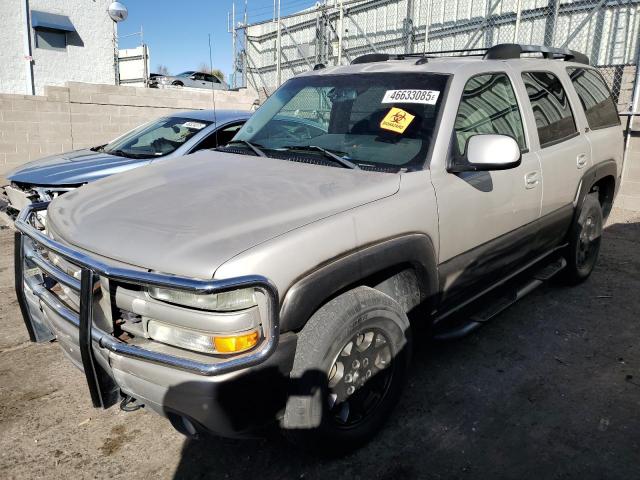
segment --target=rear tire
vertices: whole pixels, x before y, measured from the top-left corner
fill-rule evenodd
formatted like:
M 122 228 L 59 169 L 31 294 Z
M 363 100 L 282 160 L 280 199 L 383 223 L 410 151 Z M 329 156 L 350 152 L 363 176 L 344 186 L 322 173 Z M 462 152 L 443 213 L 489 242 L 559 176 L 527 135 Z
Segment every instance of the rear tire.
M 327 455 L 342 455 L 360 447 L 372 438 L 383 425 L 399 398 L 408 368 L 410 356 L 410 326 L 406 314 L 396 302 L 385 294 L 368 287 L 357 287 L 328 302 L 311 317 L 299 335 L 294 365 L 291 374 L 292 390 L 288 399 L 282 426 L 285 436 L 296 445 L 316 453 Z
M 574 285 L 585 281 L 589 276 L 595 267 L 599 253 L 604 220 L 602 210 L 597 193 L 590 193 L 585 197 L 576 220 L 572 226 L 569 235 L 569 244 L 566 251 L 567 265 L 563 272 L 563 279 L 566 283 Z

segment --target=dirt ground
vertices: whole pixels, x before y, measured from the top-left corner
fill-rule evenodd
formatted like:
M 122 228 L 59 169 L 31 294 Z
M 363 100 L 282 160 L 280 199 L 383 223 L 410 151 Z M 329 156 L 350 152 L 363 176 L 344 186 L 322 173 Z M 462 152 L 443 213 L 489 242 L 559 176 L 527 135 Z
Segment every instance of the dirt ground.
M 218 439 L 187 441 L 159 416 L 144 410 L 126 414 L 115 407 L 106 411 L 92 409 L 82 374 L 67 362 L 56 344 L 30 345 L 13 292 L 12 231 L 0 229 L 0 478 L 179 478 L 352 479 L 475 478 L 588 479 L 640 478 L 640 215 L 616 209 L 605 232 L 600 260 L 594 275 L 581 286 L 570 288 L 550 284 L 543 286 L 472 335 L 456 342 L 417 345 L 412 371 L 403 399 L 382 433 L 358 453 L 339 460 L 321 460 L 297 452 L 277 436 L 263 440 L 235 441 Z

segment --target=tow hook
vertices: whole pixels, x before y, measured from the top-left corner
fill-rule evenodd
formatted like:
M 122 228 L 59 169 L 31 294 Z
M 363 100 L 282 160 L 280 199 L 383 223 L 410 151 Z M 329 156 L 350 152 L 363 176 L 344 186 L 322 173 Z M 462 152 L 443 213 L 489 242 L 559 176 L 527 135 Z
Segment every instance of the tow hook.
M 133 412 L 145 406 L 142 404 L 136 403 L 137 399 L 129 395 L 125 395 L 121 402 L 119 407 L 122 411 L 129 412 Z

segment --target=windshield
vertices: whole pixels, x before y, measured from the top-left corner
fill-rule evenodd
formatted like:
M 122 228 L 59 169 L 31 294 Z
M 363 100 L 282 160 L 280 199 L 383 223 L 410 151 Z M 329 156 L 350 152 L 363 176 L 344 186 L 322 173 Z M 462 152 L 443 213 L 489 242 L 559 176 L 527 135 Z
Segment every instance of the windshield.
M 273 94 L 245 125 L 234 138 L 235 143 L 248 142 L 262 149 L 268 157 L 276 151 L 295 151 L 297 147 L 305 147 L 305 155 L 323 156 L 321 147 L 359 166 L 405 167 L 422 165 L 435 134 L 436 119 L 443 103 L 447 75 L 403 72 L 347 75 L 314 75 L 291 79 Z
M 192 71 L 187 71 L 176 75 L 176 77 L 188 77 L 194 74 L 196 72 Z
M 177 117 L 159 119 L 141 126 L 106 145 L 102 150 L 107 153 L 132 158 L 152 158 L 164 156 L 172 153 L 200 131 L 212 123 L 208 121 Z

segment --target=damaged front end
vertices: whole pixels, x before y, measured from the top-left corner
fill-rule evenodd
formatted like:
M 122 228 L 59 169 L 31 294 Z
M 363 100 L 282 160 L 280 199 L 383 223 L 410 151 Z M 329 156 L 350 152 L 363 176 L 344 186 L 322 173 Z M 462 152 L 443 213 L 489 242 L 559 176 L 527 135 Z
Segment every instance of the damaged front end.
M 7 212 L 14 221 L 20 212 L 29 205 L 33 203 L 48 202 L 62 194 L 71 191 L 81 185 L 59 186 L 39 186 L 16 182 L 11 182 L 11 184 L 3 187 L 4 197 L 6 204 Z M 42 218 L 46 212 L 41 212 Z
M 247 276 L 221 280 L 188 278 L 113 265 L 66 246 L 38 227 L 37 213 L 47 210 L 47 202 L 26 206 L 16 221 L 15 256 L 16 291 L 26 327 L 33 342 L 42 342 L 56 338 L 67 357 L 84 372 L 94 407 L 106 408 L 120 401 L 135 398 L 159 413 L 176 412 L 214 431 L 216 419 L 210 419 L 214 407 L 201 410 L 205 402 L 215 402 L 215 385 L 225 381 L 222 376 L 264 363 L 274 352 L 279 342 L 278 291 L 268 279 L 258 276 Z M 167 390 L 187 385 L 190 393 L 176 397 L 174 404 L 167 404 Z M 195 398 L 198 409 L 191 407 Z

